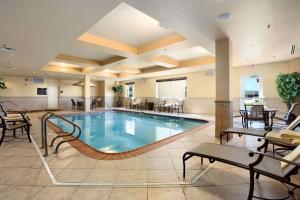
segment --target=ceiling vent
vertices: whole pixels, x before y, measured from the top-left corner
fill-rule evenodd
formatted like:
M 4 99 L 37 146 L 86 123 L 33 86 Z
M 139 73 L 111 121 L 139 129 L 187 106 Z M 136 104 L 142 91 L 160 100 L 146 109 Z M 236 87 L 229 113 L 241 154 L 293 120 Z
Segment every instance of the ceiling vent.
M 292 45 L 291 49 L 291 53 L 290 51 L 291 55 L 292 55 L 296 54 L 295 53 L 296 46 L 294 45 Z
M 0 46 L 0 54 L 14 55 L 15 56 L 17 52 L 17 49 L 8 47 L 7 46 L 3 44 L 3 45 Z
M 32 84 L 43 84 L 44 83 L 44 79 L 41 77 L 33 77 L 32 80 Z

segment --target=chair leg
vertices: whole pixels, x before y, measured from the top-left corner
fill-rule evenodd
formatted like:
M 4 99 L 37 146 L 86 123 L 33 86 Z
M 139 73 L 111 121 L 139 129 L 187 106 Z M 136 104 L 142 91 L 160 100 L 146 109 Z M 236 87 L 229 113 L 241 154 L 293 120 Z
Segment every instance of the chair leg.
M 30 132 L 30 126 L 27 126 L 27 136 L 30 143 L 33 141 L 31 141 Z
M 6 131 L 3 127 L 2 132 L 2 136 L 0 140 L 0 147 L 3 141 L 5 136 Z
M 252 200 L 253 196 L 254 188 L 254 171 L 250 169 L 250 183 L 248 197 L 247 199 L 250 200 Z

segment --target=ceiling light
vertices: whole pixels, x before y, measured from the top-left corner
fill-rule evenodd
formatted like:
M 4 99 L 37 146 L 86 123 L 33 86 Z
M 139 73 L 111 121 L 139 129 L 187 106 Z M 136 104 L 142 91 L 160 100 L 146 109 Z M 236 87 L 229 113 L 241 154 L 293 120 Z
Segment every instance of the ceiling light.
M 230 12 L 225 12 L 220 14 L 216 17 L 216 21 L 220 22 L 224 21 L 229 20 L 232 16 Z
M 0 54 L 5 54 L 15 56 L 17 52 L 17 49 L 9 47 L 7 47 L 7 46 L 3 44 L 4 45 L 0 46 Z

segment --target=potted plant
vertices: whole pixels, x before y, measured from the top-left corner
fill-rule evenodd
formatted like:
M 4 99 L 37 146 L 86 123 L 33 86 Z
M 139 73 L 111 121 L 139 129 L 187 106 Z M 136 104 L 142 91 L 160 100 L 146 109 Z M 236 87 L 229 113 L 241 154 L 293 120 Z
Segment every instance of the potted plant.
M 116 85 L 112 87 L 112 89 L 116 97 L 116 105 L 117 107 L 121 107 L 122 106 L 121 95 L 123 91 L 123 89 L 122 85 Z
M 277 86 L 277 90 L 280 97 L 287 106 L 289 110 L 292 104 L 296 102 L 296 98 L 300 95 L 300 73 L 296 72 L 292 72 L 294 73 L 284 74 L 279 74 L 276 81 Z

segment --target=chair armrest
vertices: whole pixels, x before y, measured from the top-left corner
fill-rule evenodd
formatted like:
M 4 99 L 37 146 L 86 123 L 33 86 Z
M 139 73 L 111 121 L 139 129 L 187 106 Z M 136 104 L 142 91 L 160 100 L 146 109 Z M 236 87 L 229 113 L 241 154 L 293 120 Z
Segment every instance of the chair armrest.
M 288 163 L 289 164 L 291 164 L 300 168 L 300 164 L 298 163 L 294 163 L 296 162 L 289 161 L 280 157 L 275 156 L 261 152 L 257 151 L 251 151 L 249 154 L 250 157 L 253 157 L 255 154 L 260 156 L 261 157 L 267 157 L 277 160 Z

